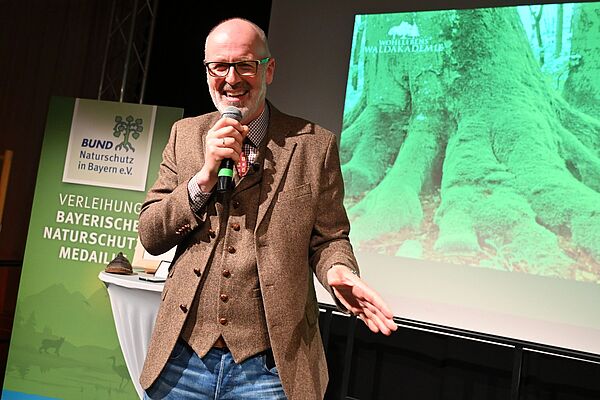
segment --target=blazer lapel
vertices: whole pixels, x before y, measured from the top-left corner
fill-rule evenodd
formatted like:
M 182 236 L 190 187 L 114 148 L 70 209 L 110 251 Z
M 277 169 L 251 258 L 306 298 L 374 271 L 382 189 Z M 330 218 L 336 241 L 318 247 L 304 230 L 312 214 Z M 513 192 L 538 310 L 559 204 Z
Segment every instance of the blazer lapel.
M 289 165 L 296 143 L 287 139 L 287 130 L 285 124 L 281 123 L 280 112 L 271 105 L 271 119 L 266 137 L 267 143 L 264 156 L 263 173 L 261 184 L 261 192 L 256 225 L 255 230 L 259 227 L 270 205 L 273 201 L 277 192 L 282 178 Z

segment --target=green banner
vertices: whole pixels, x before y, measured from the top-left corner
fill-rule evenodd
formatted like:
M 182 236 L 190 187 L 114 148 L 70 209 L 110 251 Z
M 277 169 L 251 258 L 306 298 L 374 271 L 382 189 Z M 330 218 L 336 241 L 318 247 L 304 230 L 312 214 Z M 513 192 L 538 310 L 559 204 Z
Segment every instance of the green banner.
M 148 186 L 154 182 L 171 126 L 182 114 L 182 109 L 59 97 L 51 100 L 41 155 L 9 353 L 2 395 L 2 399 L 32 399 L 51 398 L 74 399 L 135 399 L 137 394 L 128 374 L 118 341 L 106 288 L 97 275 L 120 251 L 132 261 L 137 240 L 137 217 Z

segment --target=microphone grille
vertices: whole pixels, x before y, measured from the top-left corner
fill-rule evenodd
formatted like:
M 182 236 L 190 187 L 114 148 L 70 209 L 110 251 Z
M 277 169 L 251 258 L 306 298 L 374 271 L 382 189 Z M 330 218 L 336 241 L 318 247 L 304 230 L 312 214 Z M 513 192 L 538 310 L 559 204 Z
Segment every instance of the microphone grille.
M 222 117 L 226 117 L 234 119 L 240 122 L 242 118 L 242 114 L 241 110 L 236 107 L 232 106 L 227 106 L 224 110 L 222 114 Z

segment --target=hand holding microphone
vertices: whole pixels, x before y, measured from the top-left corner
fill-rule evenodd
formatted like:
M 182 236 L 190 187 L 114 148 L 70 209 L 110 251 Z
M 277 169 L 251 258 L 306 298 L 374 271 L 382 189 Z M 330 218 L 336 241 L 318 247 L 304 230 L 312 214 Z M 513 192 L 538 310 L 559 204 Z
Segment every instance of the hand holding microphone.
M 242 150 L 242 143 L 248 131 L 247 126 L 241 125 L 242 113 L 238 108 L 231 106 L 224 110 L 221 117 L 208 132 L 205 138 L 204 160 L 204 164 L 196 179 L 201 191 L 207 193 L 212 191 L 216 183 L 218 192 L 225 192 L 231 185 L 235 163 L 239 159 L 239 155 Z
M 217 188 L 217 192 L 223 193 L 227 191 L 231 184 L 233 176 L 233 170 L 235 165 L 234 161 L 230 158 L 222 159 L 220 166 L 218 174 Z M 242 114 L 240 110 L 234 106 L 230 106 L 226 108 L 222 114 L 222 118 L 230 118 L 234 119 L 239 122 L 240 122 L 242 118 Z M 223 143 L 225 146 L 225 137 Z

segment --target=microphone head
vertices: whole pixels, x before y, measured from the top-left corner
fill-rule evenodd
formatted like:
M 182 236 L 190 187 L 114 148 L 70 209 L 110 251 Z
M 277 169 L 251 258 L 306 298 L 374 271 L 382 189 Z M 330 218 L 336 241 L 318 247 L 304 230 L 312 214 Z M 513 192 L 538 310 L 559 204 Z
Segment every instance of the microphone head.
M 234 106 L 228 106 L 223 110 L 222 117 L 226 117 L 234 119 L 238 121 L 242 121 L 242 113 L 240 109 Z

